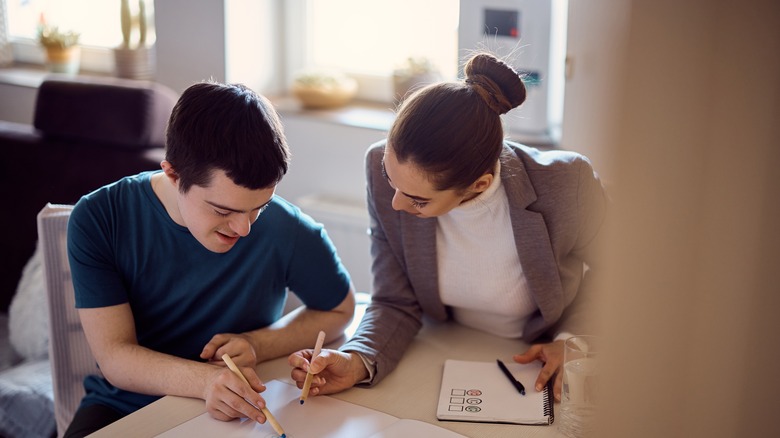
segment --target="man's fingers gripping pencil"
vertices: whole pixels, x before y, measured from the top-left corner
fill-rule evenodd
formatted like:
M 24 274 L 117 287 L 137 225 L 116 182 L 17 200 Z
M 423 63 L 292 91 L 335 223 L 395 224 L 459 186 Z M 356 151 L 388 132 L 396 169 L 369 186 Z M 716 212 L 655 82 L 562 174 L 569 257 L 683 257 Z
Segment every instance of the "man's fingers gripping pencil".
M 278 435 L 282 438 L 286 438 L 286 435 L 282 427 L 268 409 L 264 407 L 261 410 L 266 418 Z M 239 377 L 249 386 L 251 386 L 245 377 L 240 370 L 232 360 L 228 354 L 223 354 L 222 359 L 227 365 L 230 370 Z

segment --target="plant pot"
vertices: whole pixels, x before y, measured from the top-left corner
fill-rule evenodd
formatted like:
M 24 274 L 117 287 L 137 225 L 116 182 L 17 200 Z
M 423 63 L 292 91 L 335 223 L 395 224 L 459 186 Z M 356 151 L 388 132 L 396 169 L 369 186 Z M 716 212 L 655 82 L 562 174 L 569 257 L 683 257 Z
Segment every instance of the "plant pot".
M 53 47 L 46 47 L 47 61 L 47 65 L 50 71 L 57 73 L 62 73 L 74 75 L 79 72 L 80 64 L 80 46 L 72 46 L 67 48 Z
M 115 61 L 115 68 L 116 76 L 122 78 L 145 80 L 150 80 L 154 78 L 156 67 L 156 55 L 154 46 L 149 47 L 144 46 L 142 47 L 134 48 L 118 47 L 114 49 Z

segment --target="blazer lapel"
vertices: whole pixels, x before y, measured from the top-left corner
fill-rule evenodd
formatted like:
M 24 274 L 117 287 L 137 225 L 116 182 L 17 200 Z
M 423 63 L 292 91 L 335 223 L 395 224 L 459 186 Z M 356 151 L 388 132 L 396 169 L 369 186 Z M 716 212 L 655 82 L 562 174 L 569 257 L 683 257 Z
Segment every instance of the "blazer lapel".
M 544 321 L 531 321 L 526 329 L 535 332 L 540 332 L 546 328 L 545 321 L 557 321 L 562 313 L 563 292 L 560 278 L 544 218 L 541 214 L 528 209 L 537 197 L 524 165 L 512 150 L 512 158 L 506 163 L 502 163 L 502 170 L 501 174 L 508 200 L 513 231 L 519 258 L 530 292 L 541 311 Z
M 425 312 L 435 319 L 442 320 L 447 317 L 447 312 L 440 299 L 438 287 L 436 244 L 436 228 L 437 220 L 433 218 L 421 219 L 408 214 L 401 214 L 403 248 L 413 248 L 413 250 L 405 252 L 405 257 L 409 279 L 422 308 Z

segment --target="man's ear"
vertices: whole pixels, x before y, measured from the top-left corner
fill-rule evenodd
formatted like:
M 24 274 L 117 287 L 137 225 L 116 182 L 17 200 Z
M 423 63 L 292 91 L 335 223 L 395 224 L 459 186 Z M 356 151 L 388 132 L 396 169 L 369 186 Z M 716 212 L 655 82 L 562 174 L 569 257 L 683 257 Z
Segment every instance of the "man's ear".
M 164 159 L 161 163 L 161 167 L 166 176 L 174 186 L 178 183 L 178 179 L 179 179 L 178 175 L 173 167 L 170 162 Z

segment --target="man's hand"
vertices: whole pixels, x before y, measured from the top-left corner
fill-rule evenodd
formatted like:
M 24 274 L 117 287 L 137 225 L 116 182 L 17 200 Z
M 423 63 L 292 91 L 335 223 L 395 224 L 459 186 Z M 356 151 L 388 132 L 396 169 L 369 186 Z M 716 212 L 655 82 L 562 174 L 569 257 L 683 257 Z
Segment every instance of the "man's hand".
M 206 402 L 207 411 L 213 418 L 223 421 L 229 421 L 236 418 L 249 418 L 261 423 L 265 423 L 266 419 L 261 410 L 265 405 L 265 401 L 258 393 L 266 389 L 264 385 L 255 372 L 253 367 L 242 367 L 241 371 L 250 384 L 250 387 L 242 380 L 226 367 L 220 369 L 215 367 L 205 388 L 203 398 Z
M 556 402 L 561 400 L 562 378 L 563 373 L 561 369 L 563 362 L 564 341 L 562 340 L 544 344 L 533 344 L 527 351 L 522 354 L 515 355 L 513 358 L 517 363 L 526 364 L 538 360 L 545 363 L 539 375 L 535 384 L 535 389 L 540 392 L 550 379 L 554 377 L 553 391 Z
M 225 334 L 217 334 L 205 345 L 200 355 L 201 358 L 207 360 L 214 365 L 225 366 L 224 362 L 221 358 L 223 354 L 228 354 L 239 367 L 249 367 L 253 368 L 257 363 L 257 355 L 248 335 L 227 333 Z
M 311 361 L 313 349 L 306 349 L 291 354 L 288 358 L 289 365 L 293 367 L 291 377 L 296 383 L 298 388 L 302 388 L 307 374 L 309 370 L 314 374 L 309 395 L 321 395 L 337 393 L 350 388 L 359 382 L 369 377 L 369 373 L 360 357 L 355 353 L 351 352 L 347 353 L 329 349 L 323 349 L 318 356 Z

